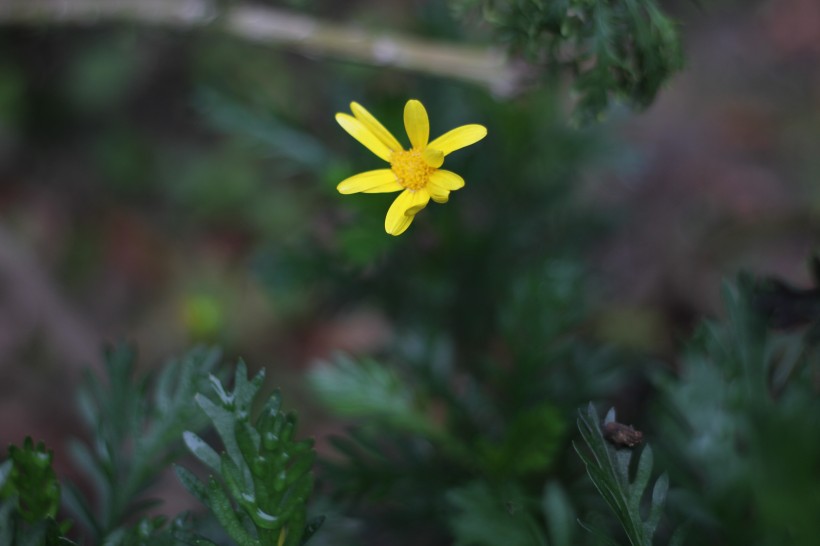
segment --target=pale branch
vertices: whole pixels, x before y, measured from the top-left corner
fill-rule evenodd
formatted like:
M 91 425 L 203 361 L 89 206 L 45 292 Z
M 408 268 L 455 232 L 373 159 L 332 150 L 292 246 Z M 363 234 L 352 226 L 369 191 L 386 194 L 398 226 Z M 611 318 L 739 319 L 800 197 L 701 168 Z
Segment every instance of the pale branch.
M 292 12 L 260 5 L 237 3 L 221 4 L 214 0 L 1 0 L 0 5 L 0 25 L 18 24 L 31 25 L 97 25 L 107 23 L 126 22 L 186 29 L 205 28 L 223 32 L 252 42 L 281 47 L 309 55 L 419 72 L 476 83 L 499 95 L 512 95 L 524 86 L 530 67 L 513 63 L 502 53 L 497 50 L 423 39 L 392 33 L 375 32 L 362 28 L 334 24 Z

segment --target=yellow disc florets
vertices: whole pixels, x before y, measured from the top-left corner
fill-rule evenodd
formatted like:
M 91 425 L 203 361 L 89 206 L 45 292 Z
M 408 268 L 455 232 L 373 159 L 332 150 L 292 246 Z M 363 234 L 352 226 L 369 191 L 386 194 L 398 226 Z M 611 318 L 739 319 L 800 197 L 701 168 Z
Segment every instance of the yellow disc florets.
M 405 188 L 412 190 L 418 190 L 427 186 L 430 176 L 436 169 L 425 162 L 421 151 L 416 149 L 394 151 L 390 158 L 391 168 L 395 175 L 399 184 Z

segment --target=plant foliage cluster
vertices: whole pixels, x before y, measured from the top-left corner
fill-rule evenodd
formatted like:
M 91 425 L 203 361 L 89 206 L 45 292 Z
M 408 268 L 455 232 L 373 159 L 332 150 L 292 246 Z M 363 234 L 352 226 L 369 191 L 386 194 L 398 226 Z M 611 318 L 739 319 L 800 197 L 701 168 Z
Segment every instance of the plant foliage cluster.
M 744 276 L 724 290 L 728 318 L 703 324 L 684 354 L 677 374 L 652 372 L 654 418 L 643 417 L 645 443 L 619 441 L 606 431 L 617 424 L 614 409 L 603 420 L 593 404 L 577 413 L 577 427 L 570 426 L 579 400 L 550 393 L 550 376 L 559 382 L 562 374 L 558 361 L 543 360 L 542 375 L 506 369 L 489 382 L 451 364 L 452 351 L 443 346 L 405 348 L 399 365 L 341 357 L 316 369 L 310 376 L 312 390 L 336 415 L 359 423 L 330 441 L 338 454 L 319 463 L 324 488 L 314 494 L 312 440 L 295 440 L 295 415 L 283 412 L 279 392 L 262 397 L 263 371 L 249 380 L 244 362 L 237 365 L 230 390 L 218 376 L 219 352 L 200 348 L 165 366 L 158 376 L 134 377 L 134 352 L 125 346 L 107 352 L 107 384 L 89 374 L 79 400 L 93 441 L 75 443 L 71 453 L 94 487 L 91 498 L 73 484 L 60 484 L 51 468 L 52 452 L 27 438 L 0 466 L 0 544 L 219 544 L 301 546 L 319 529 L 325 517 L 309 517 L 311 496 L 338 518 L 341 510 L 361 522 L 359 540 L 390 531 L 395 543 L 448 540 L 460 545 L 571 545 L 812 544 L 819 530 L 815 516 L 820 504 L 814 488 L 820 444 L 811 432 L 818 425 L 817 348 L 811 333 L 780 333 L 770 329 L 771 284 Z M 149 486 L 184 452 L 183 446 L 205 466 L 199 470 L 176 464 L 177 478 L 209 511 L 200 515 L 150 516 Z M 593 382 L 578 377 L 572 383 L 577 397 L 600 398 Z M 558 328 L 545 348 L 581 343 Z M 319 532 L 316 543 L 356 540 L 347 533 L 334 535 L 332 520 L 325 538 Z M 602 361 L 599 374 L 618 361 L 611 356 Z M 528 403 L 528 385 L 536 381 L 540 386 Z M 217 449 L 208 438 L 222 441 Z
M 551 392 L 548 386 L 563 375 L 542 353 L 542 376 L 506 369 L 491 381 L 477 380 L 465 371 L 455 372 L 439 354 L 439 364 L 388 368 L 371 361 L 356 362 L 344 358 L 316 370 L 311 377 L 314 390 L 337 414 L 353 418 L 360 424 L 334 442 L 344 459 L 327 464 L 325 471 L 340 499 L 354 499 L 362 517 L 378 515 L 396 525 L 418 521 L 437 522 L 441 534 L 460 544 L 628 544 L 635 546 L 698 544 L 811 544 L 817 535 L 818 500 L 814 486 L 820 448 L 815 435 L 804 433 L 817 427 L 817 349 L 811 329 L 785 333 L 770 328 L 772 283 L 744 276 L 724 290 L 728 318 L 704 323 L 684 352 L 675 374 L 640 366 L 633 373 L 643 373 L 653 392 L 643 407 L 653 410 L 641 417 L 645 443 L 624 444 L 607 435 L 608 425 L 616 423 L 613 409 L 602 419 L 592 403 L 578 414 L 576 432 L 572 431 L 570 408 L 580 405 Z M 806 306 L 814 292 L 803 292 L 804 301 L 781 299 L 783 314 Z M 527 406 L 523 395 L 535 382 L 541 386 L 541 404 Z M 515 383 L 517 404 L 507 412 L 501 402 Z M 352 392 L 369 392 L 377 404 L 355 403 Z M 593 394 L 589 384 L 576 378 L 568 389 Z M 561 336 L 547 341 L 546 346 L 559 346 L 565 340 Z M 579 458 L 567 456 L 572 443 Z M 447 395 L 457 385 L 457 396 Z
M 223 543 L 228 538 L 243 546 L 303 545 L 321 524 L 321 518 L 307 521 L 307 501 L 314 482 L 311 472 L 314 454 L 310 440 L 295 441 L 296 415 L 281 411 L 281 396 L 274 392 L 264 402 L 259 391 L 265 374 L 261 372 L 249 381 L 244 363 L 236 365 L 233 391 L 227 391 L 220 378 L 212 374 L 221 362 L 219 350 L 195 349 L 178 361 L 168 362 L 157 376 L 134 376 L 135 353 L 130 347 L 121 346 L 106 352 L 107 383 L 89 373 L 78 401 L 90 433 L 90 442 L 75 442 L 71 448 L 75 464 L 85 472 L 94 494 L 69 482 L 62 490 L 51 467 L 52 453 L 27 437 L 22 448 L 9 446 L 9 457 L 0 467 L 0 545 L 93 544 L 130 546 Z M 172 518 L 147 514 L 162 501 L 150 496 L 150 488 L 184 452 L 184 446 L 208 467 L 207 483 L 202 483 L 193 471 L 181 465 L 174 466 L 181 483 L 210 510 L 208 516 L 179 515 Z M 219 453 L 199 436 L 212 428 L 224 443 Z M 216 543 L 204 536 L 205 530 L 217 527 Z M 254 403 L 264 405 L 257 417 Z M 58 522 L 58 512 L 69 517 Z
M 500 37 L 515 52 L 542 66 L 550 76 L 563 69 L 571 74 L 578 97 L 576 113 L 581 122 L 600 118 L 615 99 L 642 109 L 651 104 L 661 87 L 683 64 L 682 48 L 676 23 L 652 0 L 450 0 L 456 13 L 463 15 L 473 10 L 481 12 L 484 20 L 496 29 Z
M 188 490 L 207 506 L 233 540 L 241 546 L 287 546 L 304 544 L 321 523 L 321 517 L 307 523 L 306 503 L 313 486 L 313 477 L 310 472 L 314 458 L 311 440 L 294 441 L 296 414 L 281 412 L 281 396 L 277 391 L 270 396 L 254 422 L 252 405 L 263 383 L 265 373 L 261 371 L 249 382 L 246 367 L 241 361 L 236 370 L 233 392 L 228 392 L 217 378 L 210 376 L 216 401 L 200 393 L 196 398 L 197 404 L 212 422 L 225 448 L 220 455 L 194 432 L 186 431 L 184 437 L 187 448 L 214 473 L 204 485 L 192 472 L 180 466 L 176 467 L 177 475 Z

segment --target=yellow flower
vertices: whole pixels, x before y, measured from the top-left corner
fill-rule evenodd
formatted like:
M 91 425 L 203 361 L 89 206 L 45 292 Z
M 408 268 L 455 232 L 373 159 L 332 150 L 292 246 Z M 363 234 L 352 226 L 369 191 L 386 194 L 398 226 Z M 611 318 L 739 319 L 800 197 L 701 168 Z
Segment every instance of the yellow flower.
M 367 171 L 345 179 L 336 187 L 341 194 L 402 192 L 394 201 L 388 210 L 385 221 L 385 230 L 392 235 L 400 235 L 410 226 L 416 214 L 426 206 L 430 199 L 438 203 L 448 202 L 450 192 L 462 188 L 465 184 L 463 178 L 454 172 L 440 169 L 447 154 L 477 142 L 487 135 L 486 127 L 475 124 L 460 126 L 429 142 L 429 120 L 424 106 L 417 100 L 408 100 L 404 110 L 404 125 L 412 147 L 406 151 L 394 136 L 373 116 L 363 107 L 355 102 L 351 103 L 352 115 L 337 112 L 336 119 L 343 129 L 377 156 L 390 164 L 390 168 Z

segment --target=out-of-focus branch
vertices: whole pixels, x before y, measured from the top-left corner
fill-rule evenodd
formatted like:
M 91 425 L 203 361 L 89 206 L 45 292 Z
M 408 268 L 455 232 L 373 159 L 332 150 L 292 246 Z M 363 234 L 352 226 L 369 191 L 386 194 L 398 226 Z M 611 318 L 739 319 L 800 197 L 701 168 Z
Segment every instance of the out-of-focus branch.
M 485 86 L 495 93 L 503 95 L 513 94 L 522 87 L 527 71 L 526 67 L 513 64 L 499 51 L 393 34 L 376 34 L 364 29 L 338 25 L 291 12 L 259 5 L 233 3 L 222 6 L 213 0 L 1 0 L 0 5 L 0 25 L 17 24 L 53 25 L 58 24 L 96 25 L 108 22 L 129 22 L 183 28 L 211 28 L 259 43 L 284 47 L 311 55 L 326 57 L 425 73 L 468 81 Z

